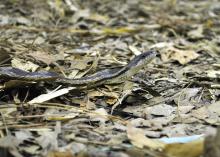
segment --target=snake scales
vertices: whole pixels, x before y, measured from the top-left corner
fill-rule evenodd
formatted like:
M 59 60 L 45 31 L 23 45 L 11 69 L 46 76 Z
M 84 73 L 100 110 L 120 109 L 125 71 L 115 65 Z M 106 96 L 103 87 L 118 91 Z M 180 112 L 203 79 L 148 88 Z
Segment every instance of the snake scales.
M 70 84 L 68 85 L 79 87 L 77 86 L 91 87 L 98 86 L 104 84 L 110 84 L 121 83 L 132 78 L 132 76 L 139 72 L 144 67 L 157 55 L 157 51 L 147 51 L 137 56 L 133 59 L 126 65 L 120 69 L 118 70 L 112 69 L 108 69 L 100 71 L 92 75 L 83 77 L 78 79 L 72 79 L 66 78 L 55 73 L 43 71 L 35 72 L 28 72 L 21 70 L 17 68 L 9 67 L 0 67 L 0 79 L 18 80 L 29 81 L 51 81 L 64 84 Z

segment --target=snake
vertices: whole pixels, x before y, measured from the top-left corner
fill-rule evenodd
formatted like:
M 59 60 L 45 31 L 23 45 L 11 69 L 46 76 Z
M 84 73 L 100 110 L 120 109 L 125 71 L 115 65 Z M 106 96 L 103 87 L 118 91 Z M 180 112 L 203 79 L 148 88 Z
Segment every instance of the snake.
M 105 84 L 116 84 L 125 82 L 127 80 L 131 80 L 134 75 L 147 66 L 148 62 L 149 64 L 153 58 L 155 58 L 158 53 L 157 51 L 151 50 L 150 50 L 134 57 L 130 62 L 121 68 L 117 69 L 107 69 L 99 71 L 91 75 L 80 78 L 70 79 L 53 72 L 44 71 L 32 72 L 28 72 L 17 68 L 11 67 L 0 67 L 0 79 L 14 80 L 31 81 L 37 82 L 42 81 L 53 82 L 57 83 L 66 84 L 77 87 L 94 87 L 99 86 Z

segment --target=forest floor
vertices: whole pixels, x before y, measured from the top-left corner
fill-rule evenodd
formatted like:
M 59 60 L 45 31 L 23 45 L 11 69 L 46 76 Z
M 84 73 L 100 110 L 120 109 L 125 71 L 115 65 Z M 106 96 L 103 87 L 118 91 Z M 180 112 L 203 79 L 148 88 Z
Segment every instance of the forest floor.
M 216 0 L 186 0 L 182 1 L 172 0 L 120 0 L 116 1 L 106 0 L 9 0 L 0 2 L 0 61 L 1 67 L 12 67 L 31 72 L 44 71 L 54 72 L 64 77 L 73 78 L 82 78 L 108 68 L 122 68 L 133 58 L 149 50 L 155 50 L 160 53 L 144 68 L 134 76 L 136 81 L 114 85 L 101 85 L 95 88 L 87 89 L 80 89 L 67 84 L 61 84 L 51 81 L 26 81 L 15 78 L 9 79 L 0 76 L 0 151 L 1 157 L 8 156 L 24 157 L 29 156 L 64 157 L 104 156 L 127 157 L 131 156 L 170 157 L 199 157 L 204 152 L 208 154 L 205 149 L 207 143 L 206 136 L 215 134 L 217 127 L 220 123 L 220 61 L 220 2 Z M 112 106 L 120 101 L 121 101 L 111 114 Z M 167 144 L 175 139 L 177 143 Z M 213 143 L 210 138 L 208 142 Z

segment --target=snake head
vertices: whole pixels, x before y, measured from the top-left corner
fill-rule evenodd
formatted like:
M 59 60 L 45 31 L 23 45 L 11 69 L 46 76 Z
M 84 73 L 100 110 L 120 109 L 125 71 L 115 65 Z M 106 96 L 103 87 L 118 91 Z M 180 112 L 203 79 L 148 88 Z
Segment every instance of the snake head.
M 159 52 L 152 50 L 145 52 L 137 56 L 131 60 L 128 64 L 128 65 L 125 66 L 124 70 L 127 71 L 126 73 L 128 77 L 131 77 L 137 73 L 142 69 L 147 66 L 148 63 L 159 54 L 157 53 Z
M 151 50 L 146 52 L 145 52 L 135 57 L 130 63 L 131 63 L 133 67 L 137 67 L 141 68 L 145 66 L 154 58 L 159 54 L 157 51 Z
M 136 56 L 142 58 L 142 60 L 147 60 L 152 59 L 158 55 L 158 52 L 153 50 L 152 50 L 145 52 L 138 56 Z

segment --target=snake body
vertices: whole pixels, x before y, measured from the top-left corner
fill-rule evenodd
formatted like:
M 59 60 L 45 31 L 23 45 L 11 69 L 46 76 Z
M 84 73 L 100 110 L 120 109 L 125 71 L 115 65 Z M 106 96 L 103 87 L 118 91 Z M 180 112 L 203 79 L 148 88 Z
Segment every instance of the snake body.
M 131 77 L 137 73 L 143 68 L 157 55 L 157 51 L 147 51 L 137 56 L 133 59 L 126 65 L 118 70 L 112 69 L 106 69 L 98 72 L 92 75 L 83 77 L 78 79 L 71 79 L 63 77 L 55 73 L 43 71 L 35 72 L 28 72 L 21 70 L 17 68 L 9 67 L 0 67 L 0 79 L 10 79 L 28 81 L 53 81 L 58 83 L 69 84 L 73 86 L 81 86 L 92 87 L 104 84 L 111 84 L 120 83 L 125 81 L 131 79 Z

